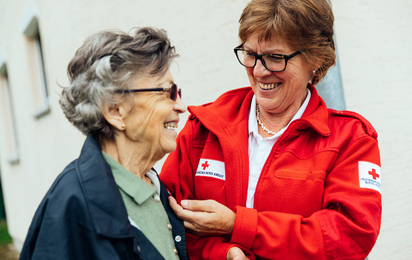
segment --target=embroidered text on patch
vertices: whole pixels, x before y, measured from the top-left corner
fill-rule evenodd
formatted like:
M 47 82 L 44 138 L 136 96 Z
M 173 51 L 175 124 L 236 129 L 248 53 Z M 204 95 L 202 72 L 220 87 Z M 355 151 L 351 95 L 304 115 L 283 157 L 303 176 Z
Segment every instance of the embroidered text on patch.
M 223 180 L 225 180 L 225 166 L 224 162 L 215 160 L 207 159 L 200 159 L 196 173 L 196 176 L 200 176 L 211 177 Z
M 381 170 L 380 166 L 377 165 L 369 162 L 363 161 L 359 161 L 359 183 L 361 188 L 366 188 L 373 189 L 379 192 L 381 192 Z

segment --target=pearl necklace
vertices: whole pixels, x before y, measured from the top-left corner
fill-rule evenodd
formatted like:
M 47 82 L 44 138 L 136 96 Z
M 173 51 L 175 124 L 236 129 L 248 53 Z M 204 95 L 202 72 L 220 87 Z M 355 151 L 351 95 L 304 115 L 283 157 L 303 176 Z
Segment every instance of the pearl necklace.
M 259 107 L 257 103 L 256 104 L 256 116 L 258 123 L 262 128 L 262 130 L 263 130 L 270 134 L 275 135 L 276 133 L 268 129 L 261 121 L 259 115 Z

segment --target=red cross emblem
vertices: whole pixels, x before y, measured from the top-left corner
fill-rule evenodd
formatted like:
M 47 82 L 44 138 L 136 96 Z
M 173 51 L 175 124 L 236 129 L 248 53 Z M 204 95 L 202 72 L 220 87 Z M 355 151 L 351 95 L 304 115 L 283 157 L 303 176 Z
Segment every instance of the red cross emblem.
M 368 174 L 372 176 L 375 181 L 378 177 L 379 179 L 379 174 L 376 173 L 375 169 L 372 169 L 372 171 L 368 171 Z
M 209 167 L 208 161 L 205 161 L 205 163 L 201 165 L 203 168 L 204 171 L 207 167 Z

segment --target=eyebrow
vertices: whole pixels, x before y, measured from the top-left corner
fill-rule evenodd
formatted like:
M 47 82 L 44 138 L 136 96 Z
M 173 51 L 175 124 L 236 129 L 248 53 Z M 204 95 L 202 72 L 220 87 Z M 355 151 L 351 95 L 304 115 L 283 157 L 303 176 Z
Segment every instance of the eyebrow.
M 274 50 L 271 50 L 263 52 L 265 54 L 281 54 L 286 52 L 285 50 L 281 51 L 283 50 L 280 51 L 276 49 L 272 49 Z M 255 53 L 258 53 L 256 52 L 251 50 L 251 48 L 249 48 L 243 44 L 243 48 L 248 51 Z

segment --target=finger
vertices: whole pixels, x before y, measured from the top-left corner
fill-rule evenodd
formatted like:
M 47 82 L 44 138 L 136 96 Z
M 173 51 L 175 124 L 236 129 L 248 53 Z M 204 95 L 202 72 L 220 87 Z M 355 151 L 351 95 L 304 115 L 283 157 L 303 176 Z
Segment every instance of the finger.
M 181 219 L 185 221 L 189 221 L 192 222 L 198 219 L 199 218 L 196 213 L 190 210 L 187 210 L 185 209 L 177 203 L 177 201 L 171 196 L 169 196 L 169 204 L 177 216 Z
M 198 230 L 196 226 L 191 223 L 187 221 L 184 221 L 184 226 L 186 230 L 186 232 L 193 234 L 197 236 L 199 236 L 200 235 Z
M 168 197 L 169 201 L 169 204 L 175 213 L 179 218 L 183 219 L 187 217 L 187 213 L 185 212 L 189 212 L 190 214 L 190 211 L 188 211 L 182 208 L 172 196 L 170 196 Z
M 170 196 L 168 197 L 169 203 L 170 204 L 177 204 L 177 203 L 176 199 L 172 196 Z
M 194 211 L 213 212 L 217 209 L 215 208 L 218 207 L 219 203 L 213 200 L 183 200 L 182 199 L 181 204 L 184 209 L 186 209 Z
M 178 204 L 177 203 L 176 199 L 171 196 L 169 196 L 168 199 L 169 200 L 169 204 L 172 208 L 175 213 L 177 214 L 177 212 L 179 212 L 183 210 L 183 208 Z
M 195 225 L 197 224 L 190 221 L 184 221 L 184 224 L 185 228 L 194 232 L 199 232 L 201 231 L 198 225 Z
M 237 247 L 233 247 L 231 248 L 230 248 L 227 254 L 227 260 L 249 260 L 241 249 Z

